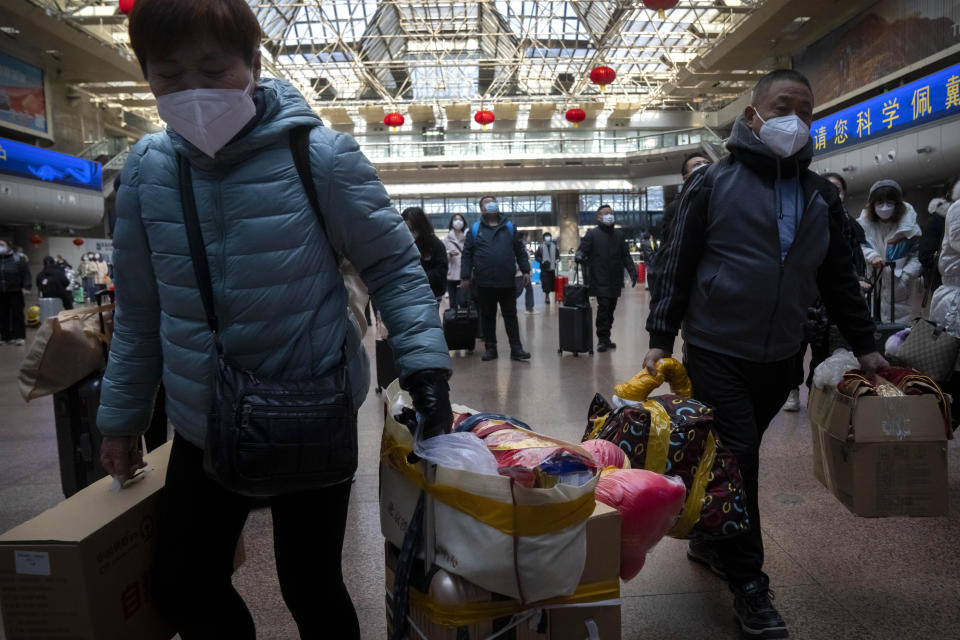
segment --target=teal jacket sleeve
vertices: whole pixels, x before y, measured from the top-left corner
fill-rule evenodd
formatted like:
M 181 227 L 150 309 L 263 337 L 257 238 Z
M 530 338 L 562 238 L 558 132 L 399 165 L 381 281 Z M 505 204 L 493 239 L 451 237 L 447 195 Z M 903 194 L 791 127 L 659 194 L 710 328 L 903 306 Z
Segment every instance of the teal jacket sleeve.
M 413 373 L 425 369 L 451 370 L 451 363 L 435 299 L 420 261 L 420 254 L 405 223 L 390 203 L 390 199 L 373 166 L 363 154 L 351 136 L 317 127 L 311 134 L 311 160 L 314 176 L 326 171 L 329 178 L 318 183 L 318 192 L 330 243 L 357 268 L 389 331 L 389 341 L 395 355 L 400 379 L 404 380 Z
M 97 423 L 100 430 L 105 436 L 130 436 L 142 434 L 149 425 L 157 388 L 161 378 L 162 358 L 160 335 L 160 307 L 157 287 L 145 228 L 141 218 L 138 192 L 140 164 L 145 148 L 134 150 L 123 171 L 117 197 L 117 223 L 115 228 L 113 257 L 115 270 L 116 311 L 114 318 L 114 330 L 107 368 L 103 379 Z

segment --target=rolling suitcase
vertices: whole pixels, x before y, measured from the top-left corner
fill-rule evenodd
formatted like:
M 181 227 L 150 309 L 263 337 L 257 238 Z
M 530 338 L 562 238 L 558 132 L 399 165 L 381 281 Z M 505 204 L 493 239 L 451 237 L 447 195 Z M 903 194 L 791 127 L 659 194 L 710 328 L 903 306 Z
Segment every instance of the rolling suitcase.
M 93 482 L 107 475 L 99 461 L 100 445 L 102 438 L 96 426 L 96 418 L 99 402 L 102 372 L 98 371 L 63 391 L 53 394 L 54 412 L 56 424 L 58 455 L 60 466 L 61 484 L 64 494 L 68 498 Z
M 457 294 L 455 305 L 445 310 L 443 314 L 443 328 L 445 339 L 450 350 L 459 350 L 464 349 L 472 352 L 475 348 L 479 324 L 479 315 L 476 307 L 470 302 L 468 293 L 460 289 Z M 462 298 L 467 298 L 466 302 Z
M 377 339 L 375 345 L 376 374 L 377 380 L 376 392 L 379 393 L 397 378 L 394 355 L 390 346 L 386 339 Z
M 99 454 L 102 437 L 96 425 L 103 371 L 97 371 L 62 391 L 53 394 L 54 410 L 62 489 L 67 498 L 107 474 L 99 462 Z M 115 300 L 113 291 L 100 291 L 95 296 L 95 302 L 99 307 L 104 296 Z M 100 318 L 101 333 L 106 333 L 106 325 L 102 312 Z M 108 355 L 107 346 L 102 344 L 105 362 Z
M 883 269 L 874 277 L 871 299 L 872 312 L 876 326 L 874 336 L 877 351 L 886 357 L 885 346 L 890 336 L 907 328 L 907 325 L 895 322 L 895 281 L 894 276 L 895 262 L 887 262 L 884 267 L 891 269 L 890 306 L 889 322 L 883 322 L 881 316 L 882 305 L 881 296 L 882 275 Z M 841 348 L 850 350 L 850 346 L 840 333 L 839 328 L 835 325 L 831 325 L 829 332 L 829 349 L 831 353 Z
M 564 305 L 559 308 L 559 346 L 558 353 L 570 352 L 577 356 L 581 353 L 588 353 L 593 356 L 593 320 L 592 307 L 588 305 L 584 307 L 580 306 L 576 307 Z

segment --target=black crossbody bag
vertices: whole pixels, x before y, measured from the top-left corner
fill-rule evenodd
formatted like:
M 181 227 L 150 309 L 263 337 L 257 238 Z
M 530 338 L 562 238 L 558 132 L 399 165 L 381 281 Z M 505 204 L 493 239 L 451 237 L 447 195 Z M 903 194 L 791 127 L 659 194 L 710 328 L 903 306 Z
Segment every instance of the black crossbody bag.
M 208 261 L 196 207 L 189 161 L 178 155 L 181 201 L 193 266 L 206 317 L 217 351 L 217 374 L 214 398 L 208 416 L 203 462 L 205 472 L 228 490 L 248 496 L 264 497 L 325 487 L 350 480 L 357 468 L 357 418 L 347 374 L 345 343 L 339 365 L 320 377 L 301 381 L 265 379 L 232 364 L 221 343 Z M 298 172 L 321 227 L 325 229 L 309 164 L 308 146 L 309 126 L 291 132 L 291 149 Z

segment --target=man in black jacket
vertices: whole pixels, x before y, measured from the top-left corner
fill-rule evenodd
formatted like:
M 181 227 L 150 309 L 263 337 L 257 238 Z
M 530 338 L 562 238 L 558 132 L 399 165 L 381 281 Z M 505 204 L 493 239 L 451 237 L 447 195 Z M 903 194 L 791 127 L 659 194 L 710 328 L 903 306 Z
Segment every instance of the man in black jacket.
M 628 271 L 633 287 L 637 282 L 637 268 L 630 255 L 626 240 L 622 231 L 614 228 L 615 218 L 613 209 L 608 205 L 601 205 L 597 212 L 597 226 L 585 234 L 575 255 L 576 263 L 584 265 L 589 287 L 589 295 L 597 298 L 596 330 L 598 339 L 597 351 L 602 352 L 616 348 L 616 344 L 611 341 L 611 332 L 617 303 L 624 285 L 624 270 Z
M 31 280 L 29 268 L 26 260 L 19 255 L 8 241 L 0 240 L 0 345 L 7 343 L 19 346 L 24 345 L 25 341 L 24 293 L 31 289 Z
M 482 361 L 497 359 L 496 314 L 499 304 L 511 348 L 511 360 L 528 360 L 532 356 L 524 351 L 520 339 L 516 307 L 515 274 L 518 268 L 522 274 L 522 286 L 527 286 L 530 282 L 531 269 L 527 252 L 512 223 L 501 216 L 496 199 L 492 196 L 486 196 L 480 200 L 481 220 L 473 225 L 467 232 L 461 258 L 461 286 L 468 288 L 475 279 L 483 334 L 486 346 Z
M 655 263 L 656 276 L 647 325 L 651 348 L 643 363 L 652 372 L 660 359 L 671 354 L 682 323 L 686 364 L 696 398 L 714 408 L 716 426 L 723 443 L 735 454 L 743 479 L 750 529 L 739 535 L 711 543 L 690 544 L 687 556 L 726 578 L 734 595 L 734 610 L 744 633 L 755 638 L 787 637 L 786 625 L 770 601 L 768 577 L 762 572 L 764 556 L 758 505 L 759 450 L 763 433 L 786 399 L 793 382 L 807 309 L 819 296 L 869 376 L 886 363 L 874 345 L 874 327 L 861 296 L 850 249 L 842 234 L 843 209 L 836 189 L 809 169 L 813 146 L 809 131 L 815 101 L 808 80 L 796 71 L 777 70 L 762 78 L 754 89 L 752 103 L 734 125 L 727 147 L 731 156 L 694 174 L 683 193 L 670 242 Z

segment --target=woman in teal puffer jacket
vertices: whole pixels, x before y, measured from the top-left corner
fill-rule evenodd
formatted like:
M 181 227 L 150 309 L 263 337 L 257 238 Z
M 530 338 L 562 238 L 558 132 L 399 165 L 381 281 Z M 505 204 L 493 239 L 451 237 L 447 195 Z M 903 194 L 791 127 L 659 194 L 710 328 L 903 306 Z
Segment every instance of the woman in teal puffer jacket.
M 350 136 L 325 129 L 297 90 L 287 82 L 260 79 L 259 24 L 244 0 L 138 0 L 130 18 L 130 38 L 168 129 L 146 137 L 134 147 L 122 173 L 114 245 L 117 303 L 113 341 L 102 389 L 98 425 L 105 437 L 100 459 L 111 474 L 122 480 L 141 464 L 135 441 L 149 424 L 154 393 L 162 378 L 175 437 L 160 506 L 155 582 L 161 606 L 174 621 L 182 638 L 255 638 L 253 621 L 230 581 L 232 554 L 252 500 L 227 490 L 205 475 L 202 462 L 207 415 L 214 392 L 216 354 L 192 265 L 180 198 L 178 156 L 189 162 L 223 348 L 235 365 L 265 378 L 296 381 L 316 378 L 340 365 L 345 344 L 348 375 L 356 407 L 365 399 L 369 383 L 369 366 L 357 326 L 348 319 L 347 295 L 335 256 L 341 253 L 356 267 L 389 328 L 401 380 L 424 419 L 428 435 L 449 429 L 451 418 L 448 395 L 449 358 L 434 300 L 410 232 L 394 209 L 374 169 Z M 351 483 L 271 498 L 277 566 L 283 595 L 304 638 L 359 638 L 357 618 L 343 583 L 340 562 Z M 310 161 L 325 228 L 318 222 L 295 167 L 290 146 L 291 129 L 310 125 Z

